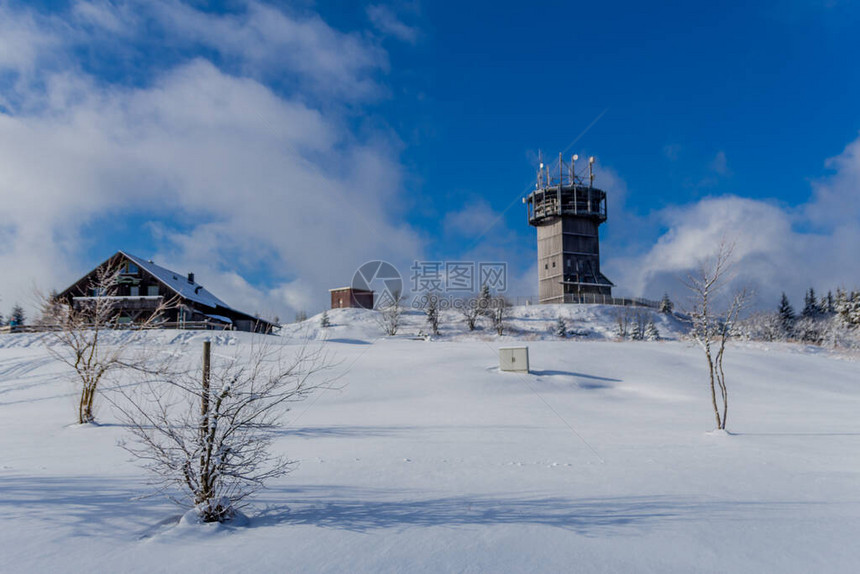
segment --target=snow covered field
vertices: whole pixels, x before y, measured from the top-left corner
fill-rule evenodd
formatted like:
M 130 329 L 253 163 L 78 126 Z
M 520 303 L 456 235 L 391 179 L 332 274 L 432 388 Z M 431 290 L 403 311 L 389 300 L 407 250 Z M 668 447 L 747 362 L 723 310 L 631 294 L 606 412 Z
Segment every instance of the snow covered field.
M 416 340 L 422 317 L 413 314 L 403 336 L 383 339 L 369 312 L 350 310 L 329 313 L 334 326 L 323 332 L 315 319 L 285 331 L 330 339 L 326 347 L 341 363 L 343 389 L 325 391 L 295 406 L 275 447 L 301 464 L 252 501 L 249 526 L 177 526 L 181 510 L 163 498 L 138 499 L 148 477 L 115 442 L 125 434 L 104 401 L 97 413 L 101 426 L 74 426 L 74 389 L 58 365 L 49 359 L 37 335 L 0 335 L 0 572 L 815 572 L 856 572 L 860 567 L 860 372 L 856 359 L 793 345 L 737 344 L 726 353 L 730 436 L 708 433 L 714 424 L 701 352 L 684 341 L 612 342 L 613 310 L 581 306 L 516 308 L 513 335 L 500 338 L 487 332 L 467 333 L 447 315 L 443 335 L 435 341 Z M 498 373 L 498 348 L 516 339 L 528 341 L 532 374 Z M 149 345 L 197 354 L 207 333 L 151 332 Z M 560 312 L 583 336 L 561 341 L 548 333 Z M 217 335 L 215 352 L 228 353 L 252 340 L 248 334 Z M 681 326 L 656 314 L 663 336 L 676 337 Z

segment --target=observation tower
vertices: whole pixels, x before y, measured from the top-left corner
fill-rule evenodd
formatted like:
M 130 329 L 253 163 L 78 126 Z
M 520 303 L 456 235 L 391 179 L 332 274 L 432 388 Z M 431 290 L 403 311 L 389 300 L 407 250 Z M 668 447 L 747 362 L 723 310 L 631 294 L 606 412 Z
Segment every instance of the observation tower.
M 537 228 L 539 296 L 539 303 L 571 303 L 598 302 L 605 296 L 611 296 L 612 283 L 600 272 L 598 227 L 607 219 L 606 192 L 594 187 L 593 156 L 588 159 L 587 180 L 575 172 L 577 155 L 572 156 L 568 164 L 559 153 L 557 169 L 540 162 L 535 189 L 523 201 L 527 206 L 529 224 Z

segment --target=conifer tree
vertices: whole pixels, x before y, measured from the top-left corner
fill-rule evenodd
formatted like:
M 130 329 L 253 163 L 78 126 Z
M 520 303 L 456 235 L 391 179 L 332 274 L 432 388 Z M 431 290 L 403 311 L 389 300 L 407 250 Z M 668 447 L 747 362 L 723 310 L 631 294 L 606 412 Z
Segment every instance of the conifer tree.
M 13 308 L 11 312 L 10 319 L 10 324 L 14 324 L 18 326 L 21 326 L 25 324 L 26 316 L 24 311 L 22 307 L 17 303 Z
M 796 317 L 794 310 L 789 301 L 787 296 L 783 291 L 778 310 L 781 330 L 784 337 L 791 337 L 793 334 Z
M 331 326 L 331 323 L 329 317 L 326 310 L 325 309 L 320 319 L 320 327 L 323 328 L 327 328 Z
M 860 327 L 860 291 L 853 291 L 849 293 L 840 289 L 837 290 L 836 305 L 836 312 L 841 323 L 848 327 Z
M 831 315 L 835 313 L 835 303 L 832 291 L 828 291 L 826 297 L 823 297 L 820 304 L 820 309 L 821 307 L 823 313 L 829 314 Z
M 669 314 L 673 313 L 674 305 L 670 299 L 668 293 L 664 293 L 664 295 L 660 302 L 659 311 L 662 313 Z
M 660 335 L 658 330 L 652 319 L 649 319 L 645 329 L 644 338 L 649 341 L 655 341 L 660 339 Z
M 437 336 L 439 335 L 439 305 L 438 296 L 433 293 L 427 294 L 425 309 L 426 319 L 432 335 Z
M 633 325 L 631 335 L 632 340 L 643 340 L 644 334 L 641 326 L 641 322 L 638 319 L 633 321 Z
M 804 307 L 801 314 L 803 318 L 814 318 L 821 314 L 821 308 L 820 308 L 813 288 L 811 286 L 804 297 Z
M 489 287 L 487 284 L 482 284 L 477 301 L 478 309 L 479 313 L 488 316 L 493 316 L 490 310 L 491 304 L 491 295 Z
M 555 330 L 555 334 L 559 337 L 566 338 L 568 331 L 567 326 L 563 318 L 559 317 L 556 323 Z

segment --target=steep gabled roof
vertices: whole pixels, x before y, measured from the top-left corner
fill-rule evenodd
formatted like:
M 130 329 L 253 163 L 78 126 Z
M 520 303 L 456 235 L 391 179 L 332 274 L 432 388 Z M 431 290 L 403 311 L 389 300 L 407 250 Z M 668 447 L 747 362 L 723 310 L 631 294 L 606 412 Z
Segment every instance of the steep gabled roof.
M 196 282 L 189 282 L 187 276 L 157 265 L 151 261 L 135 256 L 123 251 L 119 251 L 95 268 L 98 269 L 111 263 L 118 264 L 118 259 L 124 259 L 133 263 L 141 270 L 181 298 L 186 301 L 192 303 L 197 310 L 212 317 L 225 322 L 233 323 L 237 320 L 243 321 L 247 320 L 258 325 L 268 325 L 269 329 L 276 326 L 274 322 L 240 311 L 230 306 Z M 90 271 L 56 297 L 64 299 L 75 298 L 87 289 L 87 280 L 96 271 Z
M 228 305 L 206 289 L 200 284 L 188 282 L 187 276 L 175 272 L 155 264 L 151 261 L 137 257 L 121 250 L 119 253 L 137 265 L 167 287 L 183 298 L 214 309 L 219 307 L 239 312 Z

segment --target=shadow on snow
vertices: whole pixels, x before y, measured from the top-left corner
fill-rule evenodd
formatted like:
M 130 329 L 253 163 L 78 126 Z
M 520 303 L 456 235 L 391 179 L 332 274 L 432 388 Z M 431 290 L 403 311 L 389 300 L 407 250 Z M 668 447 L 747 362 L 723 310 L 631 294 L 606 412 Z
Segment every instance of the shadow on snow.
M 534 525 L 555 527 L 573 531 L 583 536 L 597 536 L 634 529 L 644 530 L 655 528 L 668 521 L 685 520 L 703 520 L 703 516 L 713 516 L 726 513 L 743 514 L 794 508 L 798 505 L 815 503 L 736 501 L 691 502 L 668 496 L 651 496 L 571 499 L 559 497 L 527 498 L 515 495 L 479 496 L 459 496 L 410 500 L 368 500 L 369 497 L 384 495 L 386 491 L 369 492 L 356 490 L 349 499 L 338 495 L 346 489 L 326 489 L 321 486 L 319 495 L 309 495 L 310 488 L 290 491 L 295 499 L 288 502 L 290 509 L 277 504 L 264 510 L 252 519 L 251 527 L 266 527 L 284 525 L 305 525 L 354 531 L 407 527 L 447 527 L 489 525 Z M 389 492 L 399 498 L 405 493 Z

